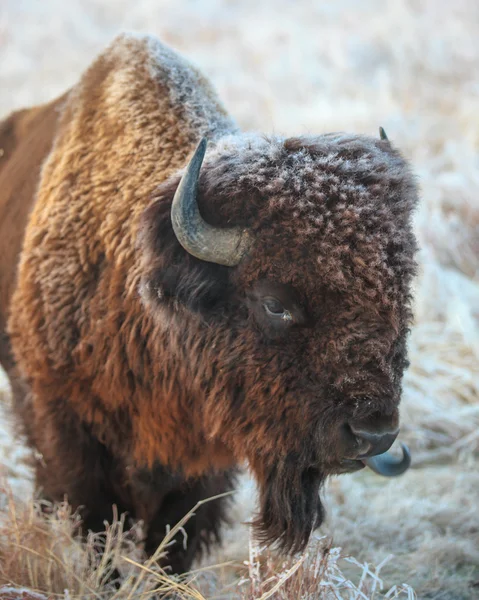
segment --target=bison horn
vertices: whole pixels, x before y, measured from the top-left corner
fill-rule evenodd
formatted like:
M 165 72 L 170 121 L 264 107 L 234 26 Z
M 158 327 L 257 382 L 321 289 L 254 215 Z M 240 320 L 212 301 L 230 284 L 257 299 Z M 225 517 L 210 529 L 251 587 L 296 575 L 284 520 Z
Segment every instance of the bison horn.
M 380 139 L 383 140 L 389 141 L 386 133 L 383 127 L 379 127 L 379 129 Z
M 171 210 L 171 219 L 174 232 L 181 246 L 190 254 L 204 261 L 210 262 L 227 266 L 234 266 L 238 264 L 250 245 L 250 237 L 247 231 L 239 227 L 227 228 L 217 228 L 207 223 L 201 216 L 197 202 L 197 192 L 198 182 L 201 166 L 205 155 L 207 143 L 206 138 L 203 138 L 196 149 L 181 179 L 173 199 Z
M 405 444 L 401 444 L 402 448 L 403 456 L 399 459 L 386 452 L 382 454 L 364 459 L 363 461 L 365 465 L 372 469 L 376 473 L 388 477 L 398 476 L 404 473 L 411 465 L 411 456 L 408 448 Z

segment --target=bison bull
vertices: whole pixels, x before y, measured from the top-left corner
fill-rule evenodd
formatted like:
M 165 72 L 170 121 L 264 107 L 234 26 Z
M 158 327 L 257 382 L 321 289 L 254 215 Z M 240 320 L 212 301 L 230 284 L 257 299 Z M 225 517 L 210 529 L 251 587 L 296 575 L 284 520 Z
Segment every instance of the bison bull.
M 397 436 L 402 374 L 407 365 L 406 349 L 416 245 L 410 222 L 418 193 L 408 165 L 387 139 L 341 134 L 286 138 L 240 133 L 205 79 L 189 64 L 151 37 L 121 36 L 105 51 L 67 94 L 48 105 L 15 113 L 0 125 L 0 197 L 1 359 L 12 383 L 15 407 L 30 445 L 37 451 L 36 484 L 48 500 L 68 500 L 81 509 L 86 529 L 99 530 L 112 515 L 112 506 L 146 522 L 146 551 L 153 551 L 169 525 L 178 521 L 197 501 L 232 489 L 236 465 L 247 461 L 259 483 L 260 505 L 254 528 L 261 539 L 286 551 L 300 551 L 324 515 L 318 492 L 326 476 L 360 469 L 366 463 L 385 475 L 404 470 L 408 456 L 398 466 L 382 456 Z M 225 513 L 224 498 L 203 505 L 187 524 L 188 546 L 174 545 L 167 560 L 175 571 L 187 570 L 196 554 L 217 536 Z

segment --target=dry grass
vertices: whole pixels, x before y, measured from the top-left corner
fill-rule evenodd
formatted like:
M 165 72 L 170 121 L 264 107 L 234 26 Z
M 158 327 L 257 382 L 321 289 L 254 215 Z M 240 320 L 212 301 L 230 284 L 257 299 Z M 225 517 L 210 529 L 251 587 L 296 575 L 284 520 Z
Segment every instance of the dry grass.
M 167 552 L 174 536 L 194 514 L 199 504 L 170 530 L 153 556 L 146 559 L 141 550 L 141 525 L 126 531 L 123 517 L 118 517 L 100 534 L 89 534 L 83 542 L 77 535 L 80 521 L 65 502 L 54 506 L 20 502 L 5 482 L 0 489 L 0 499 L 3 503 L 0 524 L 0 600 L 89 599 L 131 600 L 138 598 L 171 597 L 188 600 L 224 599 L 240 598 L 244 600 L 289 600 L 293 598 L 307 600 L 413 599 L 416 595 L 408 585 L 395 585 L 386 590 L 380 575 L 381 570 L 393 557 L 388 557 L 377 566 L 362 564 L 352 558 L 342 556 L 340 548 L 331 548 L 331 541 L 325 537 L 315 537 L 306 552 L 285 562 L 268 549 L 256 547 L 250 537 L 249 560 L 239 563 L 234 562 L 197 569 L 181 577 L 173 577 L 159 567 L 156 561 Z M 346 577 L 341 568 L 341 562 L 355 566 L 354 578 Z
M 394 585 L 388 589 L 381 578 L 381 569 L 394 557 L 388 556 L 378 566 L 362 564 L 353 558 L 342 556 L 341 548 L 331 548 L 331 540 L 325 537 L 315 537 L 309 547 L 300 557 L 281 562 L 265 548 L 257 548 L 250 540 L 250 555 L 248 563 L 248 576 L 240 581 L 239 586 L 245 585 L 247 591 L 242 591 L 241 596 L 242 600 L 289 600 L 293 599 L 310 600 L 378 600 L 382 598 L 393 599 L 400 598 L 410 600 L 417 599 L 414 590 L 406 584 Z M 344 574 L 341 563 L 348 563 L 354 567 L 354 576 L 350 578 Z
M 0 584 L 29 589 L 50 596 L 63 597 L 66 589 L 71 597 L 86 598 L 111 598 L 116 592 L 114 581 L 109 581 L 116 567 L 124 568 L 122 557 L 138 560 L 138 552 L 133 533 L 124 533 L 124 519 L 118 519 L 107 528 L 105 535 L 90 535 L 84 544 L 74 538 L 79 522 L 77 516 L 72 514 L 67 504 L 61 504 L 51 508 L 51 512 L 46 516 L 40 515 L 40 507 L 35 503 L 24 504 L 14 499 L 10 489 L 3 488 L 3 498 L 6 502 L 0 526 Z M 133 585 L 127 576 L 123 592 Z M 148 589 L 148 583 L 144 581 L 144 589 Z
M 172 578 L 156 562 L 167 552 L 172 539 L 199 506 L 195 507 L 184 519 L 169 531 L 153 556 L 147 559 L 141 551 L 141 525 L 126 531 L 124 516 L 117 516 L 111 524 L 106 524 L 105 533 L 89 534 L 85 541 L 78 538 L 79 516 L 73 513 L 66 502 L 54 506 L 30 502 L 24 503 L 15 498 L 7 483 L 0 490 L 0 498 L 4 503 L 0 525 L 0 586 L 16 589 L 24 589 L 50 597 L 74 599 L 106 598 L 114 600 L 130 600 L 134 598 L 151 598 L 157 595 L 164 596 L 173 593 L 179 598 L 204 600 L 203 595 L 192 585 L 196 574 Z

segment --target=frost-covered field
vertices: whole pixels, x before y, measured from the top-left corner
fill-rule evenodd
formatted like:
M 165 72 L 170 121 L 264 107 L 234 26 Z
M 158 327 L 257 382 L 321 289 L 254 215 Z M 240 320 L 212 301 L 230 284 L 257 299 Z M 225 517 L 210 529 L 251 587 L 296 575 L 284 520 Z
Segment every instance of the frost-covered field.
M 382 569 L 385 590 L 404 581 L 416 589 L 419 598 L 454 599 L 479 598 L 479 3 L 475 0 L 361 0 L 294 0 L 115 0 L 2 0 L 0 4 L 0 118 L 12 109 L 50 99 L 72 85 L 94 57 L 121 29 L 154 33 L 189 57 L 211 78 L 228 108 L 244 128 L 291 134 L 345 130 L 375 134 L 380 124 L 414 164 L 422 189 L 422 203 L 415 222 L 421 243 L 421 275 L 417 285 L 416 323 L 410 342 L 411 367 L 406 379 L 402 412 L 402 439 L 412 447 L 415 468 L 399 480 L 384 481 L 365 471 L 331 481 L 328 490 L 329 521 L 323 531 L 332 535 L 334 544 L 360 561 L 379 564 L 390 554 L 395 555 Z M 7 419 L 2 417 L 0 428 L 0 457 L 15 492 L 24 497 L 30 489 L 28 469 L 20 462 L 25 452 L 13 438 Z M 240 525 L 227 533 L 225 548 L 211 557 L 211 561 L 248 558 L 248 529 Z M 236 522 L 245 521 L 253 508 L 253 484 L 245 477 L 235 510 Z M 0 374 L 0 386 L 7 387 Z

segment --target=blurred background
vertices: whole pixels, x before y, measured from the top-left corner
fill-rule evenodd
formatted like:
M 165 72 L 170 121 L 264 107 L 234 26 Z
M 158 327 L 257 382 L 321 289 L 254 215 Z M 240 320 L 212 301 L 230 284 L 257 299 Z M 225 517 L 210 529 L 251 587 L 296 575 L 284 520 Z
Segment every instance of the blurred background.
M 346 554 L 376 565 L 392 554 L 382 571 L 387 585 L 409 583 L 421 598 L 454 599 L 479 598 L 479 2 L 475 0 L 334 0 L 67 0 L 0 0 L 0 120 L 11 110 L 50 100 L 72 86 L 98 53 L 122 30 L 153 33 L 189 58 L 210 78 L 230 112 L 243 128 L 286 134 L 316 134 L 339 130 L 377 135 L 379 125 L 412 162 L 422 190 L 421 205 L 416 215 L 416 229 L 421 245 L 421 270 L 416 289 L 416 321 L 410 342 L 411 367 L 406 377 L 402 410 L 402 439 L 411 446 L 415 467 L 399 480 L 386 481 L 364 472 L 331 481 L 327 490 L 328 522 L 323 529 Z M 30 475 L 22 460 L 25 454 L 5 415 L 0 417 L 0 459 L 17 494 L 30 493 Z M 236 526 L 227 533 L 226 544 L 210 561 L 248 557 L 248 535 L 245 526 Z M 254 485 L 245 474 L 233 517 L 238 522 L 246 520 L 253 509 Z M 8 402 L 7 384 L 0 374 L 0 385 Z

